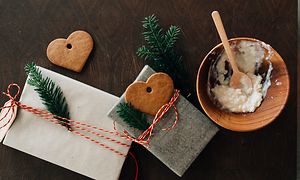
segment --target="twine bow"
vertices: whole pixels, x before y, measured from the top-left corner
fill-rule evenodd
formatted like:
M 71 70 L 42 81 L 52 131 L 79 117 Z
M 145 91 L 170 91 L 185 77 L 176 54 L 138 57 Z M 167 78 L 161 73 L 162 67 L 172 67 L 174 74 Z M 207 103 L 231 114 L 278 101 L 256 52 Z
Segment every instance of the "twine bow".
M 10 84 L 8 87 L 6 92 L 3 92 L 3 94 L 7 96 L 10 100 L 11 104 L 9 106 L 5 106 L 5 105 L 1 107 L 0 106 L 0 110 L 7 109 L 9 110 L 4 114 L 0 120 L 0 122 L 4 120 L 11 111 L 12 111 L 12 112 L 8 120 L 4 125 L 0 126 L 0 129 L 4 128 L 6 126 L 10 123 L 13 118 L 13 116 L 15 112 L 14 106 L 17 106 L 18 105 L 18 101 L 16 101 L 16 99 L 20 92 L 20 87 L 16 84 Z M 16 87 L 17 89 L 17 91 L 15 95 L 11 95 L 11 92 L 10 92 L 13 87 Z

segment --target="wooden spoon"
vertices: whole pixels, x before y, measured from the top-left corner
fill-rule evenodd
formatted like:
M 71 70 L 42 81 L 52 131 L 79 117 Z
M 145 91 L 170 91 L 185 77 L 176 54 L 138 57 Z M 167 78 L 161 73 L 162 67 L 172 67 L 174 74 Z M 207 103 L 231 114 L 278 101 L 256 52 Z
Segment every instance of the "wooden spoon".
M 213 11 L 212 13 L 212 17 L 223 45 L 233 71 L 233 73 L 230 80 L 230 87 L 237 88 L 246 87 L 250 87 L 245 89 L 247 89 L 251 88 L 252 90 L 252 83 L 250 78 L 244 73 L 240 71 L 239 70 L 237 65 L 235 56 L 232 51 L 228 42 L 228 40 L 222 21 L 220 15 L 218 11 Z

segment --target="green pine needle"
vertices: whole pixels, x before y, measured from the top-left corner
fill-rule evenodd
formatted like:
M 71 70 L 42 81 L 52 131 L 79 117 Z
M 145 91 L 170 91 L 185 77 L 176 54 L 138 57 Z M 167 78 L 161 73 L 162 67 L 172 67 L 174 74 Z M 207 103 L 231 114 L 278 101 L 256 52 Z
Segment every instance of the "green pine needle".
M 154 59 L 159 55 L 157 52 L 153 52 L 148 48 L 144 46 L 143 46 L 139 48 L 138 47 L 137 54 L 137 55 L 143 58 L 145 58 L 145 60 L 149 60 Z
M 175 44 L 178 39 L 179 34 L 180 36 L 180 31 L 181 31 L 179 27 L 171 25 L 169 29 L 167 31 L 164 37 L 164 48 L 165 46 L 164 52 L 167 52 L 173 48 L 174 48 Z
M 187 73 L 182 60 L 182 56 L 178 55 L 175 50 L 175 43 L 179 38 L 181 31 L 179 27 L 172 25 L 169 28 L 164 34 L 162 28 L 161 28 L 155 15 L 152 15 L 147 17 L 142 21 L 145 32 L 144 30 L 143 34 L 145 39 L 148 45 L 142 45 L 137 51 L 138 56 L 145 59 L 146 61 L 155 71 L 164 72 L 170 75 L 174 81 L 175 87 L 181 89 L 183 93 L 187 96 L 189 96 L 189 89 L 186 81 L 186 77 Z
M 57 116 L 69 119 L 69 115 L 68 106 L 66 100 L 60 87 L 55 84 L 49 77 L 45 78 L 43 78 L 43 77 L 40 70 L 36 67 L 35 63 L 29 63 L 24 68 L 26 72 L 29 77 L 28 82 L 29 85 L 33 86 L 41 99 L 49 112 Z M 69 125 L 69 121 L 62 119 L 58 119 L 60 120 L 60 124 L 64 126 L 69 130 L 71 130 L 71 126 Z
M 118 108 L 117 112 L 120 117 L 131 127 L 144 131 L 151 125 L 146 121 L 146 117 L 145 114 L 135 109 L 130 105 L 126 103 L 121 103 L 116 107 Z
M 164 36 L 162 33 L 163 30 L 162 29 L 159 25 L 158 23 L 158 19 L 154 15 L 150 15 L 152 16 L 145 17 L 145 20 L 141 22 L 143 22 L 143 27 L 144 27 L 146 31 L 143 34 L 145 39 L 148 43 L 148 44 L 151 48 L 152 49 L 159 52 L 161 52 L 165 49 L 163 49 L 164 45 L 163 46 L 164 40 Z

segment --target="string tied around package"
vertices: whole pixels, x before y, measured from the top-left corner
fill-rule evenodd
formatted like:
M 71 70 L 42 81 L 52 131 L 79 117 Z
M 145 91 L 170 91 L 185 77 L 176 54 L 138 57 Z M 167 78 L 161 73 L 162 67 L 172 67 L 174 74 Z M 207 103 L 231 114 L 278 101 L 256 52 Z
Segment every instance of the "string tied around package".
M 129 135 L 129 134 L 125 129 L 123 132 L 125 137 L 130 140 L 139 144 L 148 146 L 152 135 L 153 135 L 153 131 L 155 127 L 160 121 L 167 113 L 170 109 L 172 107 L 173 107 L 175 114 L 175 120 L 171 126 L 167 128 L 163 128 L 162 130 L 164 131 L 168 131 L 173 129 L 177 124 L 177 123 L 179 120 L 179 113 L 177 108 L 175 104 L 176 100 L 179 98 L 180 94 L 180 90 L 176 89 L 175 88 L 174 94 L 168 103 L 167 103 L 162 106 L 161 107 L 156 114 L 150 126 L 141 134 L 136 138 L 133 137 Z M 114 129 L 117 131 L 115 123 L 115 120 L 114 123 Z

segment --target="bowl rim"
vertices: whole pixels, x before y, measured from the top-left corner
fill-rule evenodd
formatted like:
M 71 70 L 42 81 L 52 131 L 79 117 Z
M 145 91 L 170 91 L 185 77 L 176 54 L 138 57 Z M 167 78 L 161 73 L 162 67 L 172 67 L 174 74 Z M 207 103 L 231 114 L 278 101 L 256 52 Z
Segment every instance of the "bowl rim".
M 286 106 L 286 104 L 289 98 L 290 92 L 290 78 L 288 69 L 284 60 L 276 50 L 271 46 L 272 50 L 277 53 L 277 54 L 280 58 L 282 61 L 285 68 L 287 72 L 287 94 L 285 98 L 284 99 L 284 104 L 279 110 L 275 116 L 270 120 L 264 124 L 255 128 L 250 128 L 246 130 L 238 129 L 230 127 L 228 127 L 219 121 L 214 120 L 212 116 L 207 112 L 207 110 L 203 104 L 201 100 L 199 87 L 200 75 L 200 71 L 207 59 L 209 55 L 222 45 L 222 43 L 219 43 L 210 50 L 203 59 L 198 69 L 196 81 L 196 87 L 197 97 L 200 104 L 206 115 L 215 123 L 224 128 L 228 130 L 239 132 L 245 132 L 254 131 L 262 128 L 268 125 L 276 119 L 281 113 Z M 234 41 L 240 40 L 244 40 L 260 42 L 266 43 L 263 41 L 259 40 L 255 38 L 243 37 L 235 37 L 237 38 L 232 38 L 228 40 L 229 42 Z

